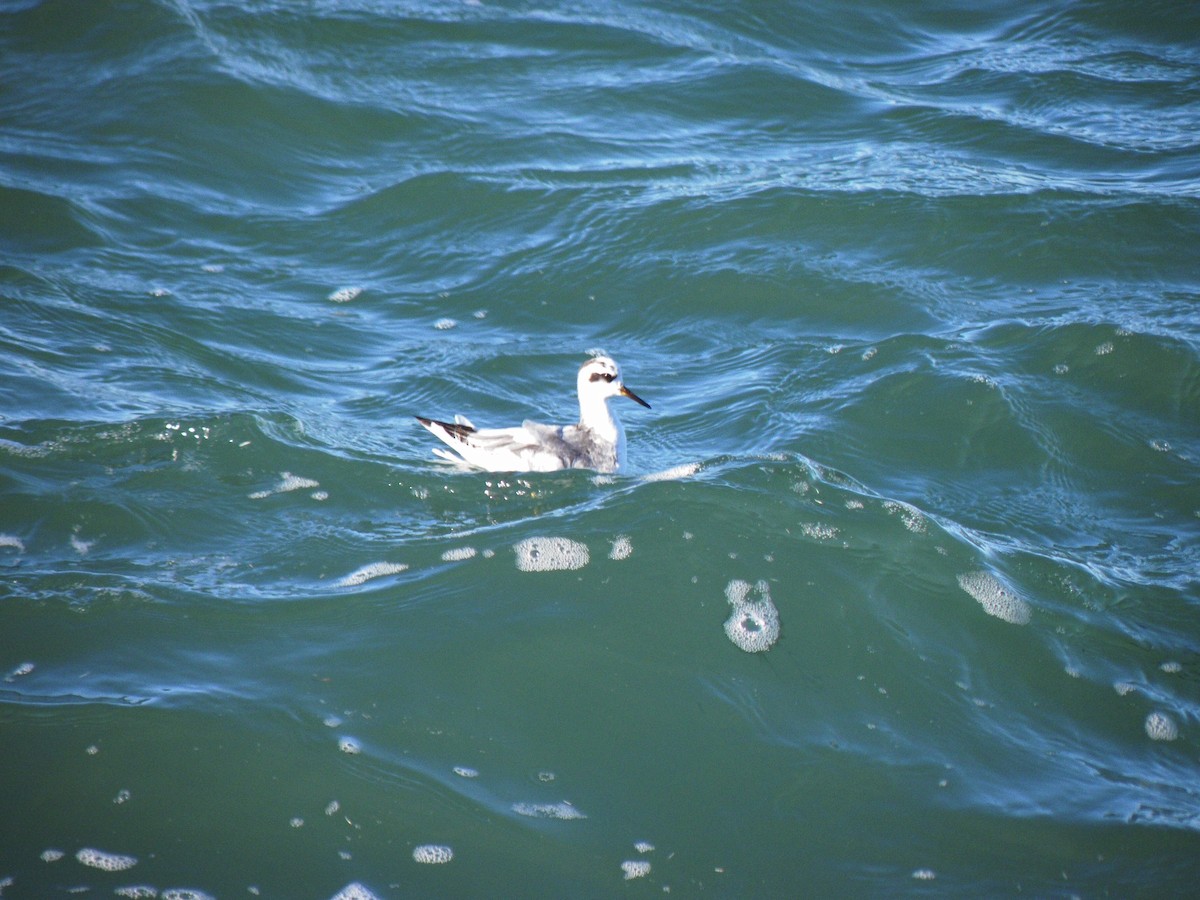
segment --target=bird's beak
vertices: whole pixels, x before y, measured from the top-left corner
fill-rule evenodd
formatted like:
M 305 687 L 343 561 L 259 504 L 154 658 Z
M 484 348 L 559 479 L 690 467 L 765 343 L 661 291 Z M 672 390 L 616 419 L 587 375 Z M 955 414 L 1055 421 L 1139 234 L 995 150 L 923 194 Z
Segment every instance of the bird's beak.
M 625 386 L 623 384 L 619 391 L 619 394 L 632 400 L 646 408 L 651 408 L 650 404 L 641 398 L 636 394 Z

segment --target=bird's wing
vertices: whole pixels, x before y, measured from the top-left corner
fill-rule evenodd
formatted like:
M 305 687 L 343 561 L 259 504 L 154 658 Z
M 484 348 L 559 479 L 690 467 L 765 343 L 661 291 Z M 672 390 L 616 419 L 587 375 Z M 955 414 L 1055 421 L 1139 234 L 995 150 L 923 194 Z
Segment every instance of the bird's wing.
M 574 457 L 571 447 L 564 441 L 561 428 L 528 421 L 517 427 L 485 429 L 476 429 L 461 417 L 457 417 L 454 424 L 419 418 L 420 423 L 451 448 L 467 463 L 489 471 L 549 471 L 571 467 Z

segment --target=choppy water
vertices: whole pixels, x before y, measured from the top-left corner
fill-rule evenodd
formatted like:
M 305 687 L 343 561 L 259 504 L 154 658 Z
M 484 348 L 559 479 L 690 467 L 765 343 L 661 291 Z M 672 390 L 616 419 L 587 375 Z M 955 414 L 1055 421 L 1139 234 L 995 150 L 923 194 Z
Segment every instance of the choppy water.
M 728 896 L 1177 896 L 1195 891 L 1200 864 L 1200 7 L 1189 3 L 816 4 L 81 2 L 48 0 L 0 5 L 0 860 L 3 896 L 334 897 L 697 895 Z M 602 348 L 654 410 L 624 406 L 631 471 L 618 476 L 461 474 L 437 463 L 413 414 L 465 414 L 484 424 L 571 419 L 576 366 Z

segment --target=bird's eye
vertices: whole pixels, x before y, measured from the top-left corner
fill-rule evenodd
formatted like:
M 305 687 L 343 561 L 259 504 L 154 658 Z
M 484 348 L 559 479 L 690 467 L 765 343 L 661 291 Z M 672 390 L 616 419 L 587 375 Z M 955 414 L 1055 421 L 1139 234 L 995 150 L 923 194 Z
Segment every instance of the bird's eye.
M 612 373 L 604 373 L 604 378 L 606 382 L 611 383 L 615 379 L 615 375 Z

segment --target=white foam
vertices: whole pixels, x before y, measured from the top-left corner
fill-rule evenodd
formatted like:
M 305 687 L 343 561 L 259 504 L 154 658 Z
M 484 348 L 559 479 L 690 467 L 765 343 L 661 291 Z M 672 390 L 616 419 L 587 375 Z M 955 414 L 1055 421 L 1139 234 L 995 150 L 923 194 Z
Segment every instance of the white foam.
M 17 666 L 5 677 L 4 681 L 11 682 L 16 678 L 27 675 L 33 672 L 37 666 L 32 662 L 23 662 Z
M 807 537 L 814 540 L 831 540 L 837 537 L 839 533 L 839 529 L 834 526 L 822 523 L 801 523 L 801 532 Z
M 746 652 L 762 652 L 767 650 L 777 641 L 780 631 L 778 611 L 771 600 L 768 585 L 764 580 L 758 581 L 752 588 L 758 595 L 756 599 L 750 599 L 751 584 L 735 578 L 727 586 L 725 595 L 733 610 L 724 625 L 727 635 L 734 644 Z
M 215 900 L 212 896 L 200 890 L 188 888 L 173 888 L 165 890 L 161 893 L 161 900 Z
M 618 535 L 612 542 L 612 547 L 608 558 L 614 560 L 622 560 L 626 559 L 632 554 L 633 550 L 631 539 L 625 535 Z
M 330 900 L 380 900 L 380 898 L 359 882 L 354 882 L 347 885 L 330 898 Z
M 907 529 L 914 533 L 924 533 L 927 529 L 925 518 L 920 512 L 910 505 L 896 501 L 887 501 L 882 505 L 888 513 L 894 515 L 900 515 L 902 522 Z
M 932 869 L 924 868 L 913 870 L 912 874 L 912 878 L 919 880 L 933 880 L 936 878 L 936 874 Z
M 52 848 L 44 851 L 43 852 L 40 857 L 43 861 L 49 863 L 56 862 L 62 859 L 65 855 L 64 851 Z
M 325 808 L 324 811 L 327 816 L 334 816 L 340 809 L 340 803 L 336 799 L 329 802 Z
M 458 324 L 456 320 L 449 318 L 441 318 L 435 322 L 434 327 L 438 330 L 449 330 L 455 328 Z
M 359 741 L 352 737 L 341 737 L 338 742 L 338 747 L 341 752 L 351 755 L 356 755 L 361 753 L 361 745 Z
M 975 599 L 988 614 L 1014 624 L 1028 624 L 1032 616 L 1032 609 L 1028 603 L 990 573 L 983 571 L 978 571 L 958 575 L 957 580 L 961 588 Z
M 109 853 L 92 848 L 82 848 L 76 854 L 76 859 L 81 863 L 88 866 L 106 871 L 120 871 L 128 869 L 137 864 L 138 860 L 132 856 Z
M 1170 660 L 1162 663 L 1159 667 L 1162 672 L 1173 674 L 1178 673 L 1182 671 L 1182 665 L 1176 661 Z
M 479 777 L 479 771 L 473 768 L 464 766 L 455 766 L 453 770 L 455 774 L 461 777 L 471 779 Z
M 358 586 L 372 579 L 402 573 L 408 569 L 408 564 L 384 562 L 369 563 L 339 580 L 335 585 L 339 587 L 347 587 Z
M 412 854 L 415 861 L 424 864 L 444 864 L 450 862 L 453 858 L 453 851 L 451 847 L 446 845 L 427 844 L 415 847 Z
M 158 891 L 155 887 L 146 885 L 133 885 L 118 888 L 114 890 L 114 894 L 134 900 L 150 900 L 159 896 Z
M 286 493 L 299 490 L 319 488 L 319 481 L 295 475 L 286 471 L 281 473 L 279 483 L 272 489 L 254 492 L 248 495 L 250 499 L 265 499 L 275 494 Z
M 441 556 L 441 560 L 450 562 L 455 561 L 461 561 L 473 558 L 478 553 L 474 547 L 466 546 L 464 547 L 454 548 L 444 551 Z
M 1177 739 L 1179 735 L 1177 726 L 1173 719 L 1165 713 L 1158 711 L 1150 713 L 1145 720 L 1144 727 L 1147 734 L 1151 739 L 1161 741 L 1172 741 Z
M 587 816 L 567 801 L 554 804 L 516 803 L 512 806 L 513 811 L 521 815 L 536 818 L 549 818 L 565 820 L 575 820 L 588 818 Z
M 689 477 L 697 473 L 702 466 L 698 461 L 679 465 L 643 476 L 642 481 L 647 482 L 655 482 L 677 480 Z
M 639 841 L 634 844 L 635 850 L 640 853 L 645 854 L 653 851 L 655 848 L 652 843 L 645 841 Z
M 0 548 L 8 547 L 14 549 L 18 553 L 25 553 L 25 546 L 22 540 L 16 536 L 8 534 L 0 534 Z
M 349 302 L 357 298 L 363 292 L 363 288 L 355 286 L 350 287 L 345 287 L 334 291 L 328 295 L 328 299 L 333 302 L 340 303 L 344 303 Z
M 564 537 L 531 537 L 518 542 L 514 547 L 518 569 L 525 572 L 577 570 L 586 566 L 590 560 L 588 547 L 584 544 Z
M 651 866 L 650 862 L 643 860 L 628 860 L 621 863 L 621 868 L 624 874 L 625 881 L 647 876 L 651 870 Z

